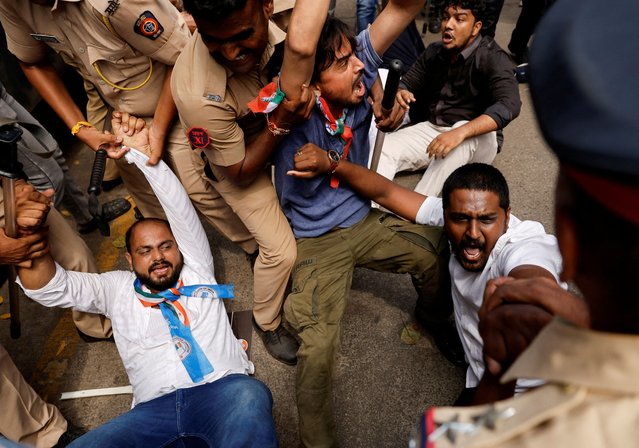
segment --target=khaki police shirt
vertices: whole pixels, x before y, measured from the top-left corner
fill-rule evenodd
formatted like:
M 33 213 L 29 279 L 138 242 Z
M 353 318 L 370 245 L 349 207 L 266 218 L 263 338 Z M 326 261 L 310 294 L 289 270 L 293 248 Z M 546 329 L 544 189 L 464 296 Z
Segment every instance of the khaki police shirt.
M 548 385 L 509 400 L 498 402 L 492 405 L 464 408 L 435 408 L 427 414 L 426 421 L 430 423 L 432 447 L 462 446 L 467 447 L 540 447 L 544 448 L 565 447 L 629 447 L 639 445 L 639 336 L 597 332 L 577 328 L 557 319 L 546 327 L 506 373 L 502 381 L 525 377 L 539 378 L 549 381 Z
M 268 44 L 261 60 L 259 69 L 246 74 L 235 74 L 216 61 L 210 54 L 198 32 L 193 35 L 175 64 L 171 81 L 172 94 L 178 110 L 181 121 L 193 145 L 193 136 L 191 131 L 195 128 L 206 130 L 208 144 L 201 146 L 196 143 L 194 147 L 201 147 L 212 165 L 228 166 L 241 162 L 245 156 L 245 141 L 250 142 L 252 138 L 264 128 L 265 120 L 261 114 L 256 115 L 249 111 L 247 104 L 258 95 L 261 88 L 271 81 L 267 76 L 265 68 L 274 51 L 275 45 L 285 40 L 285 33 L 271 20 L 268 29 Z
M 169 0 L 56 0 L 53 7 L 35 4 L 28 0 L 0 0 L 0 19 L 5 30 L 8 48 L 17 58 L 26 63 L 35 63 L 45 60 L 47 46 L 56 51 L 66 63 L 74 67 L 85 80 L 95 85 L 104 99 L 115 109 L 146 117 L 154 114 L 167 67 L 173 65 L 190 36 L 183 18 Z M 139 89 L 128 91 L 110 87 L 98 74 L 92 64 L 96 63 L 106 79 L 116 85 L 129 88 L 140 85 L 149 74 L 149 57 L 153 60 L 152 73 L 149 82 Z M 111 32 L 103 21 L 102 16 L 107 16 L 115 32 Z

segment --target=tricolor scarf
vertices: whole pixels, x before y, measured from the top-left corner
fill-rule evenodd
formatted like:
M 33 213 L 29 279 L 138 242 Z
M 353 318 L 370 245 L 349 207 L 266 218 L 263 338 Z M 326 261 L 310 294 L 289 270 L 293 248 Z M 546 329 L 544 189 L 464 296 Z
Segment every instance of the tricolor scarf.
M 345 159 L 347 156 L 353 137 L 351 128 L 345 124 L 348 109 L 344 109 L 340 118 L 336 119 L 333 116 L 326 102 L 319 94 L 316 98 L 316 103 L 326 120 L 325 125 L 325 129 L 330 135 L 338 137 L 342 144 L 342 152 L 341 156 Z M 330 187 L 334 189 L 338 188 L 339 184 L 339 179 L 335 176 L 331 176 Z
M 144 307 L 159 307 L 167 323 L 178 355 L 193 382 L 200 382 L 208 374 L 215 370 L 192 334 L 190 327 L 190 322 L 186 311 L 178 299 L 182 297 L 196 297 L 204 299 L 229 299 L 234 297 L 233 290 L 233 285 L 217 285 L 203 284 L 184 286 L 182 280 L 178 282 L 177 286 L 157 293 L 143 290 L 140 280 L 136 278 L 134 285 L 136 295 Z
M 262 113 L 267 114 L 275 110 L 285 97 L 285 93 L 280 90 L 279 78 L 277 84 L 275 82 L 271 82 L 261 89 L 257 97 L 248 103 L 248 108 L 255 113 Z
M 330 135 L 338 137 L 342 143 L 342 158 L 346 158 L 352 141 L 352 129 L 344 123 L 348 110 L 345 108 L 340 118 L 336 120 L 331 113 L 329 108 L 324 99 L 320 96 L 316 96 L 316 103 L 324 117 L 326 119 L 325 128 Z M 269 113 L 276 109 L 285 97 L 284 93 L 280 90 L 278 78 L 278 83 L 272 82 L 261 89 L 257 97 L 247 104 L 249 109 L 256 113 Z M 339 179 L 335 176 L 331 176 L 330 186 L 334 189 L 338 188 L 339 184 Z

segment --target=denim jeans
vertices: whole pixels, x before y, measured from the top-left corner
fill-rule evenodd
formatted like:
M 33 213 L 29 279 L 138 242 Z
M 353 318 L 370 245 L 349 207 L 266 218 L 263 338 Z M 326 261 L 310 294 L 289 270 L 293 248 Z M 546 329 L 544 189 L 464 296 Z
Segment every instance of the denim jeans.
M 138 405 L 130 411 L 91 431 L 76 440 L 69 446 L 82 448 L 99 447 L 142 447 L 146 448 L 161 447 L 257 447 L 278 447 L 272 414 L 272 396 L 268 388 L 258 380 L 245 375 L 232 374 L 210 383 L 191 388 L 182 389 Z
M 367 26 L 375 21 L 376 14 L 377 0 L 357 0 L 356 5 L 357 27 L 357 31 L 358 33 L 367 28 Z

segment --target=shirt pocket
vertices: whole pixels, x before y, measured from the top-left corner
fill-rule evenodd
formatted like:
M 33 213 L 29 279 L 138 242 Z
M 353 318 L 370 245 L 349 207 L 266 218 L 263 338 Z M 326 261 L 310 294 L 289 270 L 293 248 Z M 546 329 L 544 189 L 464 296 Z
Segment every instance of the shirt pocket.
M 130 88 L 142 84 L 151 73 L 151 59 L 138 53 L 130 47 L 125 45 L 119 48 L 109 48 L 93 44 L 87 44 L 87 53 L 93 74 L 99 77 L 108 84 L 109 83 L 119 86 Z
M 150 311 L 146 325 L 143 325 L 137 335 L 139 345 L 144 349 L 152 349 L 167 344 L 172 344 L 172 339 L 168 325 L 162 314 L 161 310 L 157 309 L 150 309 Z

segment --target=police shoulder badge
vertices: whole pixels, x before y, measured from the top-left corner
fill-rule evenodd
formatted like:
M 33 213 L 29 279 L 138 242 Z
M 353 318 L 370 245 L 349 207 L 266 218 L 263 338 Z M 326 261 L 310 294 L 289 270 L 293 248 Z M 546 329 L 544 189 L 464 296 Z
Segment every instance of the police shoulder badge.
M 157 39 L 162 33 L 164 29 L 152 12 L 148 11 L 144 11 L 139 17 L 136 22 L 134 26 L 134 30 L 136 33 L 153 40 Z
M 206 129 L 201 127 L 192 127 L 187 131 L 188 138 L 190 143 L 193 148 L 206 148 L 210 143 L 210 138 L 208 133 Z

